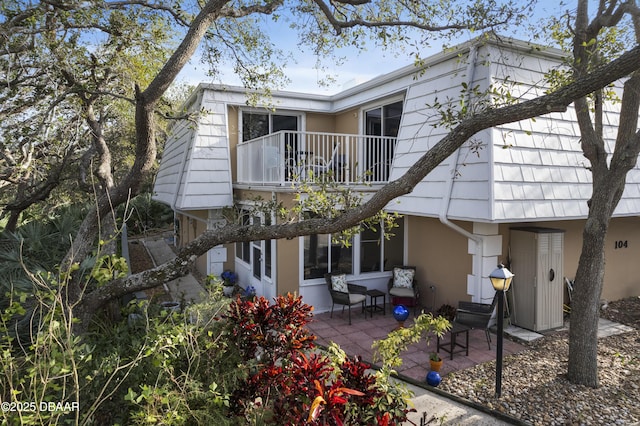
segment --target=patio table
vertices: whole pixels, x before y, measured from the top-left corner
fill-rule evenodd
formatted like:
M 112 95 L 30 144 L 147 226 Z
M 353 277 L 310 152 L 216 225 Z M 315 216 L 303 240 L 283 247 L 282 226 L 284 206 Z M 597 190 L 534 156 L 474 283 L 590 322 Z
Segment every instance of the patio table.
M 465 325 L 453 322 L 452 327 L 449 332 L 450 336 L 450 341 L 441 341 L 441 337 L 437 336 L 437 351 L 442 350 L 450 354 L 450 359 L 452 360 L 455 353 L 465 352 L 466 357 L 469 355 L 469 332 L 470 328 Z M 457 338 L 459 334 L 465 334 L 465 339 L 464 343 L 460 342 Z
M 372 290 L 367 290 L 366 294 L 370 297 L 370 304 L 366 307 L 370 312 L 370 316 L 372 317 L 374 312 L 380 310 L 383 312 L 383 315 L 386 315 L 386 302 L 385 293 L 379 290 L 371 289 Z M 382 306 L 379 305 L 377 299 L 382 296 Z

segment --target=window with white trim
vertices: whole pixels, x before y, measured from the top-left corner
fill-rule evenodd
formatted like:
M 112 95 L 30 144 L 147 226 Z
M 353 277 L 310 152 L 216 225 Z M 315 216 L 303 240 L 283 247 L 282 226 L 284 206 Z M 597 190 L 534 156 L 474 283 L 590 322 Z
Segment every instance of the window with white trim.
M 403 109 L 403 101 L 401 100 L 364 110 L 364 133 L 370 137 L 365 138 L 362 149 L 362 159 L 364 168 L 367 172 L 365 179 L 372 181 L 379 181 L 383 182 L 388 180 L 390 169 L 394 154 L 395 141 L 399 130 Z
M 295 131 L 299 129 L 299 118 L 297 115 L 275 114 L 260 112 L 246 111 L 242 111 L 241 119 L 242 123 L 242 140 L 243 142 L 283 130 L 291 130 Z
M 404 218 L 398 218 L 396 222 L 398 226 L 391 231 L 393 235 L 388 239 L 383 237 L 380 227 L 373 229 L 367 229 L 355 236 L 348 247 L 333 243 L 331 239 L 331 234 L 322 234 L 303 236 L 303 278 L 307 280 L 321 278 L 328 272 L 341 272 L 351 275 L 359 275 L 393 270 L 393 265 L 399 265 L 403 264 L 404 242 Z
M 250 242 L 236 242 L 235 245 L 236 257 L 242 260 L 246 263 L 250 263 Z M 250 225 L 251 217 L 248 211 L 242 209 L 241 216 L 242 225 L 246 226 Z

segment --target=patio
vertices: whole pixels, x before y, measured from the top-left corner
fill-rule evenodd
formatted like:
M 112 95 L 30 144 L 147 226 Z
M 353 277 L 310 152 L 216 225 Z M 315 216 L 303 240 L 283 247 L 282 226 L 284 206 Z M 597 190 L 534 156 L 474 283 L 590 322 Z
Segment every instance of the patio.
M 338 344 L 349 356 L 360 355 L 364 361 L 372 362 L 373 356 L 372 344 L 374 340 L 378 340 L 383 338 L 398 325 L 387 307 L 386 315 L 375 313 L 372 318 L 367 311 L 366 316 L 352 311 L 352 325 L 348 325 L 347 312 L 343 316 L 340 309 L 336 309 L 332 319 L 329 313 L 316 314 L 308 327 L 317 337 L 317 344 L 326 346 L 332 341 Z M 495 359 L 496 353 L 496 336 L 492 333 L 492 345 L 489 351 L 484 330 L 469 330 L 469 356 L 462 353 L 455 354 L 452 361 L 447 353 L 441 351 L 440 355 L 444 360 L 444 364 L 440 372 L 444 379 L 447 374 Z M 428 343 L 424 341 L 411 345 L 401 356 L 404 364 L 397 369 L 398 373 L 415 381 L 424 382 L 429 369 L 429 354 L 436 351 L 436 335 L 431 335 Z M 505 337 L 503 347 L 504 355 L 520 352 L 526 347 Z M 411 317 L 406 322 L 407 326 L 411 324 Z

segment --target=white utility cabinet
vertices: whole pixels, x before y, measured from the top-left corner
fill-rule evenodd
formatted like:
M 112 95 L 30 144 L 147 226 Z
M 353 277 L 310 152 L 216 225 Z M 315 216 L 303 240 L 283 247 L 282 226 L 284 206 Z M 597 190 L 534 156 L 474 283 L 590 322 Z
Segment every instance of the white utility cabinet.
M 535 331 L 541 331 L 563 327 L 563 263 L 564 231 L 558 229 L 531 227 L 523 227 L 510 229 L 511 271 L 515 274 L 510 291 L 512 300 L 511 309 L 512 324 Z

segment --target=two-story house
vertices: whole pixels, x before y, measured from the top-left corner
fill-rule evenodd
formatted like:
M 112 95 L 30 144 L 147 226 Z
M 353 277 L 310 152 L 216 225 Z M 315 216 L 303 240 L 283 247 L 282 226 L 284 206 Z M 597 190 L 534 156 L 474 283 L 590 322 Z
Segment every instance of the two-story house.
M 356 236 L 349 247 L 333 244 L 330 235 L 311 235 L 292 240 L 257 241 L 214 248 L 198 261 L 198 268 L 206 274 L 232 269 L 239 273 L 241 285 L 253 285 L 259 293 L 268 297 L 295 291 L 319 313 L 332 305 L 323 276 L 328 271 L 347 272 L 350 281 L 385 291 L 393 265 L 416 265 L 422 305 L 435 308 L 461 300 L 488 301 L 494 296 L 488 276 L 499 262 L 506 262 L 515 274 L 511 306 L 526 327 L 540 330 L 561 325 L 565 278 L 575 275 L 591 187 L 591 176 L 579 144 L 580 135 L 574 112 L 570 110 L 489 129 L 476 135 L 425 178 L 413 192 L 389 203 L 386 209 L 403 214 L 392 238 L 387 240 L 372 230 Z M 183 121 L 174 126 L 165 147 L 154 189 L 154 198 L 171 206 L 176 214 L 177 245 L 186 243 L 221 220 L 221 209 L 236 203 L 250 205 L 256 197 L 292 205 L 297 183 L 311 176 L 330 179 L 342 186 L 352 186 L 365 194 L 398 177 L 448 132 L 441 122 L 443 108 L 482 108 L 487 99 L 477 94 L 491 88 L 525 100 L 543 94 L 545 72 L 562 65 L 561 51 L 536 48 L 524 42 L 475 40 L 426 59 L 423 68 L 406 67 L 330 96 L 280 91 L 272 93 L 267 106 L 248 106 L 245 88 L 200 84 L 186 103 L 190 111 L 204 111 L 195 122 Z M 640 263 L 635 261 L 640 245 L 640 169 L 630 171 L 626 190 L 612 220 L 607 243 L 604 298 L 611 300 L 639 294 Z M 604 131 L 612 145 L 617 128 L 619 105 L 608 103 Z M 245 223 L 269 223 L 276 218 L 245 214 Z

